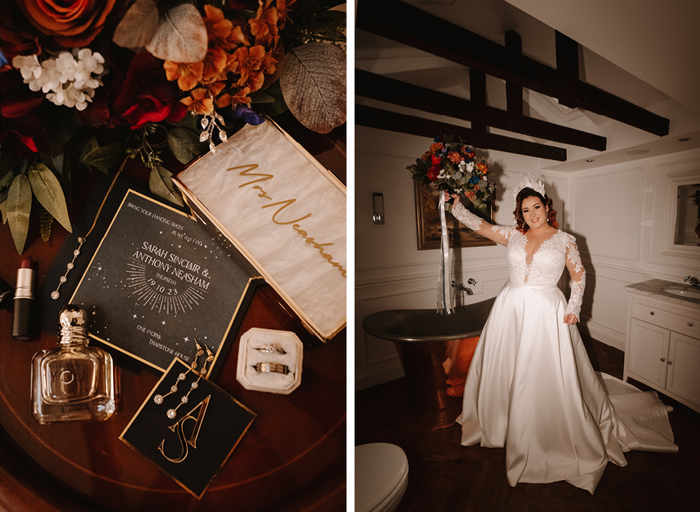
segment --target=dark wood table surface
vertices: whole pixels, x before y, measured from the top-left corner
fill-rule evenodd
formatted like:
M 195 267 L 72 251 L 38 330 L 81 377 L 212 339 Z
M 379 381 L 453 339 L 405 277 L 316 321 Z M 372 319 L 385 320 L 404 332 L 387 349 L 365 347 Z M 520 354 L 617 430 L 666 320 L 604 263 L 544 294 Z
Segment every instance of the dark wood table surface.
M 216 383 L 257 414 L 256 420 L 200 500 L 195 498 L 148 460 L 119 440 L 119 436 L 160 377 L 145 370 L 138 375 L 129 369 L 117 367 L 120 383 L 120 411 L 107 422 L 81 422 L 39 425 L 31 415 L 30 393 L 31 361 L 35 352 L 57 346 L 57 334 L 43 332 L 35 341 L 23 342 L 11 339 L 12 310 L 0 311 L 0 509 L 14 512 L 33 511 L 83 511 L 94 510 L 241 511 L 288 510 L 333 511 L 346 509 L 346 330 L 331 340 L 305 349 L 301 386 L 288 396 L 246 390 L 235 380 L 239 337 L 252 327 L 292 330 L 308 340 L 308 335 L 271 286 L 264 285 L 257 290 Z M 42 242 L 33 224 L 24 255 L 30 255 L 38 263 L 37 288 L 41 282 L 67 234 L 59 226 L 49 242 Z M 0 276 L 14 287 L 21 256 L 17 254 L 8 227 L 0 225 Z M 334 170 L 342 165 L 341 178 L 344 182 L 344 144 L 326 140 L 317 151 L 310 149 L 324 165 Z

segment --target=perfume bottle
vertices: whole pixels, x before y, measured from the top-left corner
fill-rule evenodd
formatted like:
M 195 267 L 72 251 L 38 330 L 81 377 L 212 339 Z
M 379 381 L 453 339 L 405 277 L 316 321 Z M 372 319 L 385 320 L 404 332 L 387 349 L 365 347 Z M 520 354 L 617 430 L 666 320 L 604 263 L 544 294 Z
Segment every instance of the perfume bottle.
M 115 378 L 112 357 L 102 349 L 88 346 L 88 336 L 85 311 L 74 305 L 66 305 L 59 313 L 60 337 L 60 348 L 42 351 L 35 354 L 32 364 L 32 411 L 35 418 L 40 424 L 67 421 L 101 421 L 109 419 L 116 410 L 115 387 Z

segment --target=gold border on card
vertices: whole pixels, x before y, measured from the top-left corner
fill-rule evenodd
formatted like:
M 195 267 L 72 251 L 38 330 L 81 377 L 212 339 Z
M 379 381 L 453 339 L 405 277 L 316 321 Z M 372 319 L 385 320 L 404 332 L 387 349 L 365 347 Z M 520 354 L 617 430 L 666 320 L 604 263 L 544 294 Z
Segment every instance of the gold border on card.
M 209 488 L 211 484 L 228 460 L 257 417 L 256 413 L 246 406 L 224 391 L 223 392 L 228 395 L 232 401 L 252 415 L 251 419 L 222 463 L 212 477 L 202 492 L 198 495 L 181 482 L 168 473 L 164 468 L 148 457 L 126 440 L 124 436 L 143 409 L 151 400 L 155 391 L 161 384 L 174 365 L 179 362 L 186 368 L 190 367 L 180 359 L 175 357 L 151 391 L 119 436 L 119 440 L 144 457 L 157 467 L 170 478 L 199 500 Z M 218 388 L 214 383 L 210 381 L 210 384 Z
M 102 238 L 72 295 L 69 303 L 72 303 L 73 299 L 77 293 L 85 277 L 92 266 L 93 262 L 100 250 L 104 241 L 111 229 L 113 224 L 130 194 L 138 196 L 192 220 L 197 221 L 197 217 L 193 215 L 189 215 L 179 210 L 151 198 L 132 189 L 128 189 Z M 261 276 L 251 276 L 248 280 L 232 316 L 222 338 L 218 343 L 215 357 L 205 377 L 209 377 L 219 358 L 227 337 L 253 281 L 264 278 Z M 165 369 L 119 346 L 89 332 L 89 337 L 94 339 L 105 345 L 110 347 L 150 367 L 162 372 L 167 372 Z
M 203 155 L 189 164 L 187 168 L 172 177 L 173 181 L 183 195 L 185 201 L 196 217 L 201 219 L 204 223 L 210 222 L 232 242 L 238 252 L 243 255 L 278 293 L 299 317 L 304 327 L 322 341 L 325 342 L 332 338 L 345 328 L 347 324 L 347 317 L 329 332 L 322 331 L 304 312 L 299 306 L 272 277 L 256 259 L 246 250 L 244 245 L 229 232 L 187 186 L 179 179 L 206 155 Z M 347 195 L 347 189 L 337 177 L 318 162 L 315 158 L 276 123 L 267 117 L 265 122 L 269 122 L 311 163 L 336 187 Z M 346 239 L 347 237 L 347 221 L 346 223 Z

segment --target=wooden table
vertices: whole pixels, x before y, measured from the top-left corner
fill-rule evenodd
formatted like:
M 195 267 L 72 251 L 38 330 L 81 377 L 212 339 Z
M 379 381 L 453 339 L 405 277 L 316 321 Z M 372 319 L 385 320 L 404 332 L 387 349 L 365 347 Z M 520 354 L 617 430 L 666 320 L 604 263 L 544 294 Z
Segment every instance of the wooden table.
M 287 510 L 333 511 L 345 509 L 346 441 L 346 330 L 328 342 L 304 353 L 303 377 L 300 387 L 289 395 L 279 395 L 245 390 L 235 379 L 239 337 L 252 327 L 292 330 L 302 334 L 300 326 L 274 290 L 266 284 L 257 290 L 216 383 L 257 414 L 256 420 L 201 499 L 197 500 L 148 460 L 119 440 L 119 436 L 159 378 L 157 374 L 144 371 L 137 375 L 126 368 L 118 368 L 120 383 L 119 413 L 106 422 L 39 425 L 31 415 L 30 394 L 31 359 L 38 350 L 56 347 L 58 337 L 44 332 L 36 341 L 22 342 L 11 338 L 11 311 L 0 311 L 0 510 L 12 511 L 165 510 L 170 512 L 238 510 L 242 511 Z M 25 252 L 38 263 L 38 287 L 66 236 L 60 226 L 49 243 L 41 242 L 33 225 Z M 16 253 L 8 227 L 0 225 L 0 276 L 13 286 L 21 257 Z

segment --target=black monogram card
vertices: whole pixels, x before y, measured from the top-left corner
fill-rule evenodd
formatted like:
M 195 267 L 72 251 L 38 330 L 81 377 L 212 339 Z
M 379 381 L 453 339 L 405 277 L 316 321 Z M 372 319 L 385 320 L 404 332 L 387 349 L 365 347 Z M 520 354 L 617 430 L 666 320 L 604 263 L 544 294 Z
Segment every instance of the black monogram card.
M 122 433 L 120 439 L 149 459 L 179 484 L 199 499 L 204 493 L 214 478 L 254 421 L 256 414 L 213 383 L 190 370 L 190 366 L 176 358 L 172 362 L 168 370 L 154 388 L 137 413 Z
M 90 336 L 118 355 L 125 355 L 156 371 L 164 372 L 175 356 L 189 363 L 195 351 L 195 339 L 212 351 L 216 358 L 209 376 L 213 378 L 223 362 L 228 346 L 226 340 L 235 333 L 257 284 L 262 281 L 249 268 L 244 268 L 229 255 L 194 218 L 134 190 L 128 189 L 110 222 L 69 302 L 80 305 L 88 312 Z

